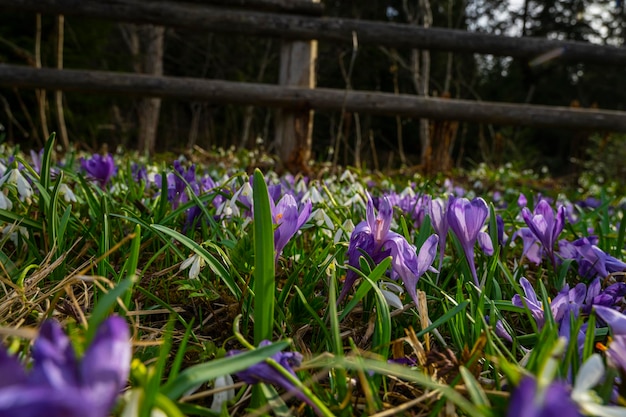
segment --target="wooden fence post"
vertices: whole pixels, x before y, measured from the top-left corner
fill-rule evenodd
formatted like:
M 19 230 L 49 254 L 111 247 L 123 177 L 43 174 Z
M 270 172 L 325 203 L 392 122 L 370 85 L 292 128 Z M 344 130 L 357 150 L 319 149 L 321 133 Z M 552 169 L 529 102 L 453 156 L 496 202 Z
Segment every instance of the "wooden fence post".
M 277 111 L 275 119 L 275 135 L 274 142 L 282 167 L 293 173 L 308 172 L 308 164 L 311 157 L 313 122 L 314 113 L 312 109 L 302 109 L 296 110 L 282 109 Z M 288 41 L 284 40 L 281 47 L 279 81 L 279 86 L 293 86 L 309 88 L 315 88 L 315 67 L 317 56 L 317 41 Z M 312 0 L 313 3 L 319 3 L 320 0 Z

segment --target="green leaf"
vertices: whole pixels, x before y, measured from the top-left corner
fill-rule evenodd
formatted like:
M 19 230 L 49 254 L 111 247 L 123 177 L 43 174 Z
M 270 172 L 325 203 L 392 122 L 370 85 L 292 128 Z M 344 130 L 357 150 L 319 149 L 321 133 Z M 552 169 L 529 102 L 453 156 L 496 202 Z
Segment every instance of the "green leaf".
M 264 340 L 272 340 L 274 319 L 275 287 L 275 267 L 274 234 L 269 196 L 264 177 L 260 170 L 256 169 L 254 173 L 253 182 L 254 228 L 254 247 L 255 259 L 254 282 L 254 342 L 257 346 Z

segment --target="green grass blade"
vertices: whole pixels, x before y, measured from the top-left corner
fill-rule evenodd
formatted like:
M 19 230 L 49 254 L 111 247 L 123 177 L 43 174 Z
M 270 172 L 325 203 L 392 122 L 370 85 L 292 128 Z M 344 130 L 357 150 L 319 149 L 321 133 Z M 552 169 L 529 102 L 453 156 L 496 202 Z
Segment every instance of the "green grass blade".
M 134 279 L 128 278 L 121 282 L 98 300 L 98 302 L 95 306 L 88 321 L 88 327 L 85 338 L 88 346 L 90 342 L 91 342 L 100 323 L 108 316 L 110 311 L 116 303 L 117 299 L 122 297 L 126 291 L 127 291 L 132 287 Z
M 43 230 L 43 225 L 41 221 L 36 221 L 13 212 L 4 209 L 0 209 L 0 221 L 10 223 L 14 223 L 39 231 Z
M 131 243 L 130 253 L 125 264 L 125 270 L 127 278 L 132 279 L 136 276 L 136 270 L 138 266 L 139 260 L 141 240 L 141 227 L 138 223 L 135 227 L 133 239 Z M 125 294 L 124 303 L 127 309 L 130 308 L 130 305 L 132 293 L 130 291 Z
M 447 322 L 455 316 L 460 313 L 464 311 L 469 303 L 469 301 L 465 300 L 452 309 L 448 311 L 444 314 L 438 318 L 430 325 L 416 334 L 418 338 Z
M 480 407 L 488 410 L 491 406 L 487 397 L 485 393 L 480 384 L 472 374 L 465 366 L 460 366 L 459 370 L 464 382 L 464 384 L 468 392 L 473 403 L 474 404 Z
M 254 343 L 258 346 L 262 340 L 272 340 L 274 317 L 275 287 L 275 268 L 274 235 L 271 210 L 269 200 L 269 195 L 263 174 L 258 169 L 254 171 L 253 184 L 254 224 L 254 248 L 255 258 L 254 281 Z
M 171 399 L 175 399 L 179 398 L 186 392 L 200 384 L 205 383 L 223 375 L 236 373 L 252 366 L 285 349 L 290 344 L 286 341 L 280 341 L 266 346 L 260 347 L 253 350 L 246 351 L 236 355 L 223 358 L 190 367 L 180 373 L 173 381 L 162 388 L 162 393 Z

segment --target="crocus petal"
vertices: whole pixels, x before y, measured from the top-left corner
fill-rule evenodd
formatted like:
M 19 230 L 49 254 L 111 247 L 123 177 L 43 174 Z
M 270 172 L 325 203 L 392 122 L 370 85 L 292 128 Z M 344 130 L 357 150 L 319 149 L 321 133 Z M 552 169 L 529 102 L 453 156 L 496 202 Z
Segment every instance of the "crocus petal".
M 81 373 L 84 381 L 93 384 L 107 383 L 112 385 L 112 389 L 115 393 L 125 385 L 130 369 L 132 354 L 130 339 L 130 331 L 127 322 L 119 316 L 111 316 L 101 323 L 92 342 L 81 361 Z
M 530 302 L 533 306 L 538 306 L 539 308 L 542 304 L 539 301 L 534 290 L 534 289 L 530 283 L 525 277 L 521 277 L 520 280 L 520 285 L 521 285 L 526 297 Z
M 393 215 L 393 208 L 388 198 L 386 196 L 382 198 L 381 197 L 378 213 L 377 217 L 376 215 L 374 226 L 370 223 L 375 239 L 378 243 L 382 243 L 385 238 L 389 232 Z
M 608 324 L 614 334 L 619 335 L 626 335 L 626 316 L 614 309 L 602 306 L 596 305 L 594 309 L 599 317 Z
M 0 390 L 0 416 L 7 417 L 104 417 L 109 414 L 100 414 L 91 406 L 90 402 L 85 400 L 83 391 L 70 387 L 64 389 L 52 390 L 48 387 L 37 385 L 28 385 L 14 386 Z
M 418 270 L 418 263 L 414 247 L 407 242 L 402 236 L 390 231 L 390 236 L 385 243 L 385 248 L 389 249 L 392 260 L 392 266 L 393 270 L 401 279 L 407 292 L 416 304 L 418 303 L 416 290 L 416 286 L 419 279 Z
M 31 379 L 39 384 L 43 384 L 60 389 L 70 386 L 77 386 L 79 382 L 79 375 L 77 374 L 78 366 L 74 351 L 70 341 L 57 321 L 51 320 L 45 320 L 40 329 L 39 335 L 34 344 L 32 350 L 32 355 L 34 363 L 30 376 Z
M 478 243 L 481 248 L 481 249 L 486 255 L 491 256 L 494 254 L 494 250 L 492 241 L 490 235 L 485 232 L 479 232 L 478 237 Z
M 0 347 L 0 390 L 6 387 L 23 383 L 26 379 L 26 374 L 23 367 L 17 358 L 9 355 L 4 348 Z
M 439 198 L 431 200 L 430 207 L 430 213 L 431 223 L 435 232 L 439 235 L 441 240 L 442 235 L 447 234 L 448 228 L 449 227 L 446 214 L 447 212 L 446 210 L 453 198 L 452 196 L 448 201 L 447 204 L 443 199 Z
M 626 335 L 618 335 L 614 334 L 612 340 L 609 345 L 609 348 L 606 353 L 609 358 L 612 365 L 621 371 L 626 373 Z
M 312 205 L 311 201 L 306 201 L 302 207 L 301 208 L 300 214 L 298 215 L 296 229 L 299 230 L 309 219 L 311 215 L 312 209 Z
M 477 236 L 478 233 L 483 226 L 489 212 L 488 206 L 484 199 L 479 197 L 474 199 L 470 202 L 470 206 L 466 210 L 465 214 L 466 222 L 470 236 Z
M 439 241 L 439 236 L 435 235 L 431 235 L 424 243 L 420 249 L 419 253 L 417 257 L 417 276 L 422 276 L 431 265 L 436 255 L 437 251 L 437 245 Z

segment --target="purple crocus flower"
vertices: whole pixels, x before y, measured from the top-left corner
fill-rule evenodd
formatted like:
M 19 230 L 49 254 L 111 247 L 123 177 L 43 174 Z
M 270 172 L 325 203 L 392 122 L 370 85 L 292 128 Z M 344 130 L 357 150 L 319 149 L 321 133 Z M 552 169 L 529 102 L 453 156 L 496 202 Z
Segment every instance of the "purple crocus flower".
M 262 361 L 244 370 L 236 373 L 237 377 L 248 384 L 265 383 L 278 386 L 299 399 L 305 402 L 317 410 L 316 406 L 281 373 L 273 366 L 266 361 Z M 282 367 L 296 378 L 296 374 L 293 368 L 298 367 L 302 361 L 302 355 L 298 352 L 279 352 L 270 357 Z M 233 356 L 242 352 L 238 350 L 232 350 L 227 353 L 227 356 Z M 262 340 L 258 346 L 261 347 L 271 344 L 268 340 Z
M 583 237 L 571 243 L 579 256 L 576 259 L 579 265 L 579 274 L 584 277 L 590 277 L 599 276 L 603 278 L 607 277 L 610 273 L 618 272 L 626 270 L 626 263 L 619 260 L 606 253 L 593 243 L 587 238 Z
M 447 214 L 447 219 L 451 229 L 457 237 L 463 249 L 464 253 L 469 265 L 472 276 L 476 285 L 480 285 L 477 275 L 474 259 L 474 247 L 477 241 L 484 252 L 488 255 L 493 255 L 493 246 L 491 239 L 487 233 L 480 231 L 489 213 L 487 203 L 481 198 L 476 198 L 471 201 L 465 198 L 457 198 L 450 204 Z
M 522 259 L 525 257 L 531 262 L 535 263 L 536 265 L 540 264 L 542 259 L 541 252 L 541 248 L 540 243 L 535 234 L 528 227 L 524 227 L 517 230 L 513 235 L 512 240 L 515 240 L 516 237 L 521 237 L 523 246 L 522 253 Z
M 274 233 L 275 259 L 277 261 L 284 248 L 289 241 L 295 234 L 306 222 L 309 218 L 312 210 L 312 205 L 310 201 L 305 202 L 299 213 L 298 206 L 293 196 L 286 193 L 276 205 L 271 197 L 269 200 L 273 221 L 276 226 Z
M 522 193 L 521 192 L 518 198 L 517 203 L 520 208 L 526 207 L 528 202 L 526 196 Z
M 563 382 L 557 381 L 553 381 L 546 387 L 538 387 L 538 381 L 533 377 L 529 376 L 525 376 L 513 391 L 510 399 L 507 416 L 510 417 L 551 417 L 555 416 L 566 417 L 577 417 L 582 416 L 576 404 L 571 398 L 570 393 L 567 387 Z
M 569 318 L 570 314 L 577 316 L 585 300 L 587 291 L 585 284 L 580 283 L 570 290 L 567 284 L 549 304 L 552 315 L 560 330 L 560 335 L 569 338 Z M 545 321 L 544 311 L 542 302 L 538 300 L 537 296 L 530 282 L 524 276 L 520 280 L 520 284 L 525 295 L 524 298 L 517 294 L 512 297 L 512 304 L 518 307 L 528 308 L 536 322 L 539 331 L 543 328 Z
M 532 232 L 542 244 L 554 267 L 556 268 L 556 262 L 554 246 L 565 225 L 565 207 L 561 205 L 557 210 L 556 216 L 550 204 L 543 198 L 537 204 L 532 214 L 526 206 L 522 210 L 522 217 Z
M 109 181 L 116 173 L 116 169 L 115 162 L 111 154 L 107 153 L 106 155 L 95 154 L 89 159 L 81 158 L 80 161 L 81 167 L 88 175 L 88 176 L 97 181 L 101 188 L 104 188 Z
M 392 256 L 392 278 L 400 277 L 407 291 L 417 305 L 416 285 L 420 277 L 428 270 L 433 270 L 431 265 L 436 255 L 436 247 L 439 239 L 435 234 L 429 237 L 420 250 L 419 255 L 416 256 L 416 248 L 412 245 L 402 236 L 397 233 L 390 231 L 393 213 L 393 209 L 388 198 L 384 197 L 380 200 L 378 214 L 375 213 L 374 203 L 368 194 L 366 220 L 359 223 L 352 233 L 348 250 L 348 264 L 359 269 L 359 261 L 362 251 L 368 254 L 376 264 L 380 262 L 388 256 Z M 344 298 L 352 287 L 357 278 L 357 274 L 353 270 L 348 270 L 345 282 L 338 298 L 338 302 Z
M 0 416 L 39 417 L 106 417 L 115 403 L 118 395 L 126 383 L 132 355 L 128 325 L 121 317 L 113 316 L 104 321 L 99 327 L 94 339 L 81 360 L 77 359 L 69 339 L 56 321 L 50 320 L 44 322 L 32 349 L 33 366 L 28 372 L 16 358 L 8 355 L 4 349 L 0 349 Z
M 134 181 L 138 183 L 142 182 L 148 183 L 148 178 L 147 169 L 145 165 L 140 165 L 135 162 L 134 161 L 131 165 L 131 175 Z
M 442 198 L 438 198 L 431 200 L 429 212 L 432 226 L 439 239 L 439 262 L 438 269 L 440 272 L 443 263 L 446 240 L 449 228 L 447 214 L 452 203 L 456 198 L 450 195 L 446 203 Z

